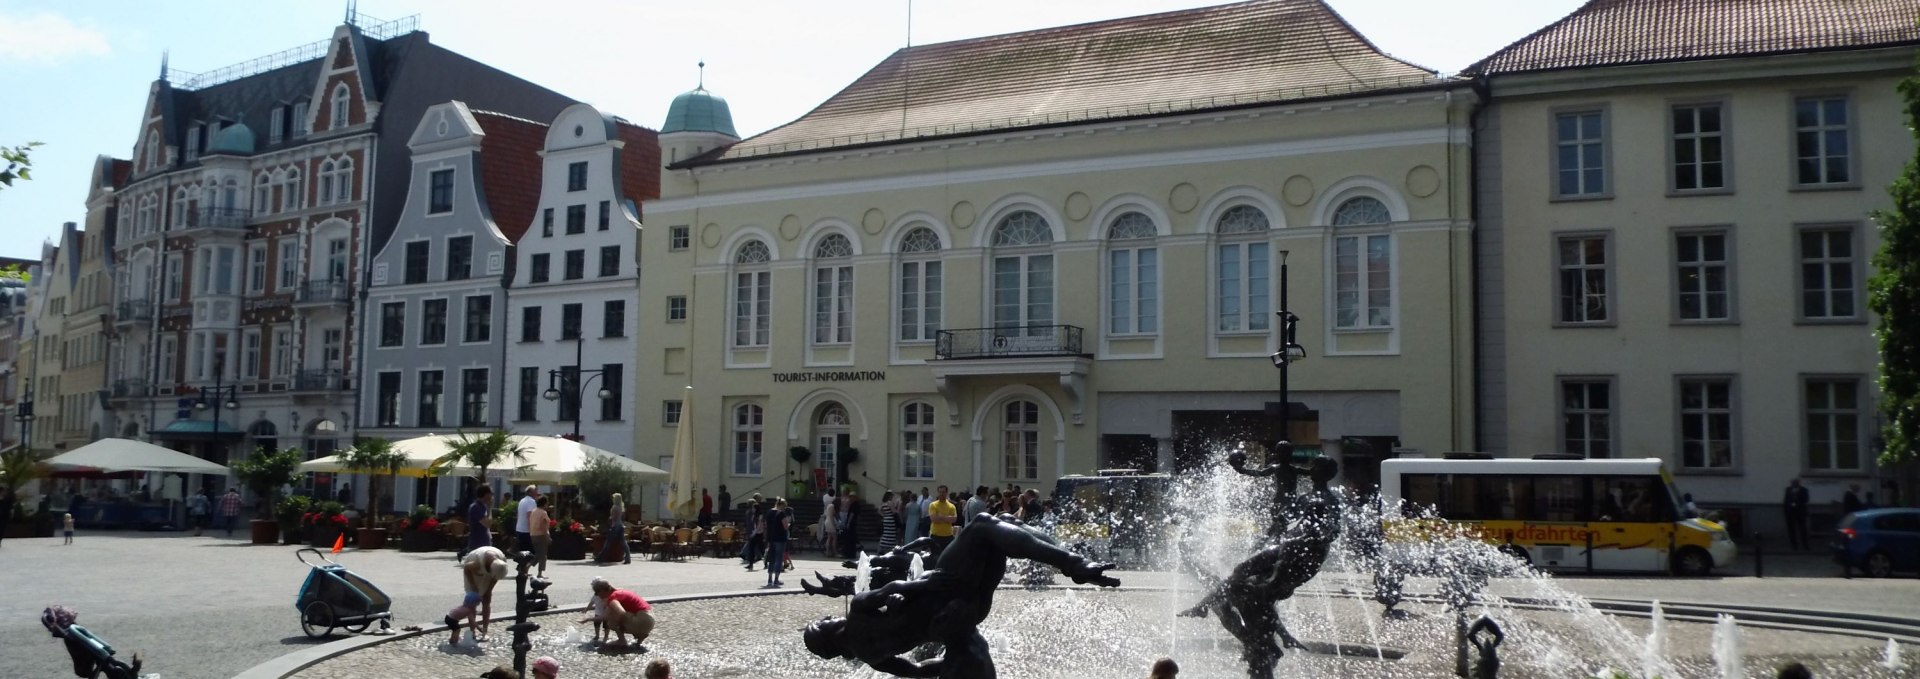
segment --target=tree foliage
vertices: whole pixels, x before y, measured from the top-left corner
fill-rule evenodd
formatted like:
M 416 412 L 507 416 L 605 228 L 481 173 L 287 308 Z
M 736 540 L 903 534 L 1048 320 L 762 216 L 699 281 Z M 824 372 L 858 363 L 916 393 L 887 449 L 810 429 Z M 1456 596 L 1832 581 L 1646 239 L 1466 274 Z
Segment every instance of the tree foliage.
M 29 156 L 32 149 L 42 145 L 41 142 L 30 142 L 23 145 L 8 147 L 0 147 L 0 163 L 4 163 L 4 167 L 0 167 L 0 188 L 11 187 L 16 179 L 23 180 L 30 180 L 31 161 Z
M 449 452 L 433 461 L 429 468 L 429 472 L 437 475 L 446 473 L 450 468 L 463 465 L 478 468 L 477 478 L 484 484 L 490 469 L 508 464 L 524 462 L 528 449 L 503 430 L 495 430 L 480 434 L 460 434 L 457 439 L 449 443 Z
M 610 509 L 611 496 L 616 493 L 629 494 L 637 481 L 637 475 L 614 459 L 603 457 L 592 457 L 574 474 L 574 481 L 580 492 L 579 500 L 591 509 Z
M 241 482 L 260 499 L 257 514 L 260 519 L 270 519 L 278 499 L 280 488 L 300 481 L 298 468 L 305 456 L 301 449 L 291 447 L 276 451 L 262 447 L 252 455 L 232 465 L 231 469 Z
M 46 478 L 49 472 L 40 455 L 22 445 L 0 454 L 0 487 L 13 489 L 17 495 L 20 487 L 37 480 Z
M 405 454 L 395 449 L 393 442 L 387 439 L 376 437 L 362 440 L 341 454 L 341 462 L 345 468 L 368 475 L 372 483 L 369 492 L 369 505 L 365 516 L 370 527 L 377 514 L 377 509 L 384 496 L 382 491 L 391 489 L 399 471 L 409 459 Z M 386 489 L 382 489 L 381 478 L 383 474 L 387 479 Z
M 1885 466 L 1914 460 L 1920 449 L 1920 369 L 1920 152 L 1887 189 L 1893 201 L 1892 209 L 1876 211 L 1874 217 L 1879 226 L 1881 246 L 1872 259 L 1874 273 L 1869 282 L 1868 306 L 1878 317 L 1876 333 L 1881 357 L 1879 380 L 1885 446 L 1880 459 Z M 1899 88 L 1904 100 L 1910 131 L 1920 139 L 1920 74 L 1904 79 Z

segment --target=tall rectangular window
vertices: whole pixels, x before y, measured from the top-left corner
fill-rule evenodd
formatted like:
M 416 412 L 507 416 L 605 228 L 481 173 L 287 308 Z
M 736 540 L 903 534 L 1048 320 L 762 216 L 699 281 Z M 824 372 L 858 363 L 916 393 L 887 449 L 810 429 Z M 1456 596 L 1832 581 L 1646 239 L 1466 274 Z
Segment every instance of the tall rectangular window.
M 472 295 L 465 298 L 463 341 L 470 343 L 491 342 L 491 326 L 492 314 L 491 309 L 492 295 Z
M 545 208 L 542 212 L 542 237 L 552 237 L 554 234 L 553 228 L 554 220 L 554 212 L 552 208 Z
M 161 338 L 159 342 L 158 370 L 160 383 L 167 384 L 176 382 L 178 374 L 178 341 L 177 337 L 170 335 Z
M 582 330 L 582 314 L 583 304 L 579 303 L 562 304 L 562 326 L 561 339 L 566 340 L 580 339 Z
M 376 423 L 382 427 L 400 427 L 401 372 L 380 372 L 377 378 Z
M 299 243 L 296 237 L 283 237 L 278 244 L 278 275 L 276 281 L 276 286 L 279 291 L 287 291 L 293 289 L 298 281 L 299 249 Z
M 441 345 L 446 343 L 448 300 L 444 298 L 434 298 L 422 300 L 422 317 L 420 345 Z
M 1009 479 L 1028 480 L 1037 478 L 1039 454 L 1039 409 L 1034 402 L 1023 400 L 1014 400 L 1004 404 L 1003 435 L 1004 476 Z
M 566 219 L 566 235 L 576 235 L 585 233 L 586 213 L 586 208 L 584 204 L 567 206 Z
M 667 316 L 666 320 L 669 322 L 679 322 L 687 320 L 687 297 L 682 295 L 668 296 L 666 300 Z
M 162 286 L 165 300 L 171 302 L 177 302 L 181 300 L 183 277 L 183 257 L 177 253 L 165 255 Z
M 943 295 L 943 263 L 935 258 L 901 261 L 899 288 L 899 340 L 905 342 L 934 340 L 941 324 Z
M 770 271 L 743 271 L 735 274 L 733 328 L 733 347 L 753 347 L 768 346 L 770 338 Z
M 1814 227 L 1801 229 L 1799 236 L 1801 314 L 1803 318 L 1822 320 L 1850 320 L 1858 317 L 1857 290 L 1858 271 L 1852 227 Z
M 851 322 L 854 278 L 852 265 L 823 265 L 814 268 L 813 321 L 813 342 L 822 344 L 851 342 L 853 329 Z
M 453 210 L 454 170 L 450 169 L 433 170 L 430 174 L 430 184 L 428 214 L 438 214 L 449 213 Z
M 537 405 L 540 391 L 538 379 L 540 370 L 536 367 L 520 367 L 519 372 L 516 421 L 529 422 L 537 420 Z
M 262 335 L 258 329 L 247 329 L 242 332 L 240 365 L 239 376 L 244 379 L 257 379 L 260 375 L 262 351 Z
M 764 434 L 764 411 L 759 405 L 747 403 L 735 407 L 733 420 L 732 473 L 736 476 L 760 476 L 762 469 Z
M 1682 468 L 1713 470 L 1729 470 L 1734 468 L 1736 457 L 1732 379 L 1724 377 L 1689 377 L 1678 380 Z
M 1859 395 L 1861 382 L 1858 378 L 1840 377 L 1805 378 L 1804 385 L 1804 407 L 1806 463 L 1808 469 L 1827 471 L 1863 471 L 1865 467 L 1861 433 L 1862 411 Z
M 1557 113 L 1554 120 L 1555 152 L 1556 196 L 1564 198 L 1602 196 L 1606 194 L 1604 120 L 1602 111 L 1589 111 Z
M 1679 321 L 1729 321 L 1732 313 L 1731 276 L 1729 264 L 1730 251 L 1727 232 L 1722 230 L 1707 232 L 1681 232 L 1676 234 L 1675 246 L 1676 272 L 1676 311 Z
M 419 373 L 417 412 L 417 427 L 441 427 L 441 410 L 443 403 L 444 381 L 444 372 L 440 370 L 424 370 Z
M 1671 109 L 1672 155 L 1672 188 L 1676 191 L 1714 190 L 1727 188 L 1725 154 L 1725 130 L 1723 105 L 1718 103 L 1676 105 Z
M 542 307 L 536 306 L 527 306 L 522 309 L 521 335 L 520 342 L 537 342 L 541 340 Z
M 381 304 L 380 347 L 398 347 L 404 344 L 406 302 L 390 302 Z
M 1557 269 L 1558 321 L 1563 324 L 1596 324 L 1610 321 L 1608 243 L 1605 235 L 1562 236 L 1557 243 Z
M 903 405 L 901 413 L 901 476 L 908 479 L 934 479 L 935 461 L 934 435 L 937 429 L 933 415 L 933 405 L 923 402 L 914 402 Z
M 1794 112 L 1796 160 L 1795 181 L 1802 185 L 1848 184 L 1854 181 L 1852 168 L 1850 100 L 1848 96 L 1797 97 Z
M 449 238 L 446 264 L 445 279 L 450 281 L 470 279 L 471 271 L 473 248 L 473 236 L 455 236 Z
M 1560 409 L 1561 419 L 1561 452 L 1588 458 L 1611 458 L 1613 450 L 1612 380 L 1604 378 L 1566 378 L 1561 381 Z
M 1222 243 L 1217 247 L 1216 311 L 1218 332 L 1266 331 L 1270 326 L 1270 266 L 1269 251 L 1264 241 Z
M 336 371 L 344 369 L 344 346 L 345 332 L 344 328 L 335 327 L 323 329 L 322 337 L 321 368 Z
M 308 101 L 299 101 L 292 105 L 289 121 L 289 127 L 294 138 L 306 137 L 310 129 L 307 121 L 309 108 Z
M 598 203 L 597 229 L 600 231 L 606 231 L 610 229 L 610 201 L 603 200 Z
M 579 419 L 581 414 L 580 391 L 580 378 L 579 365 L 562 366 L 559 370 L 559 382 L 558 387 L 559 397 L 556 403 L 558 407 L 557 421 L 575 421 Z
M 1108 251 L 1108 329 L 1113 335 L 1158 333 L 1157 264 L 1157 247 L 1140 247 L 1128 249 L 1116 248 Z
M 669 227 L 669 251 L 682 251 L 690 248 L 690 225 L 674 225 Z
M 265 243 L 254 243 L 249 246 L 247 253 L 247 294 L 260 294 L 264 292 L 266 284 L 267 262 L 267 248 Z
M 273 329 L 272 368 L 272 376 L 278 378 L 283 378 L 292 375 L 294 368 L 294 334 L 291 328 L 281 327 Z
M 530 261 L 529 283 L 547 283 L 550 278 L 550 255 L 546 253 L 532 254 Z
M 617 276 L 620 272 L 620 256 L 621 246 L 617 245 L 601 246 L 599 253 L 599 277 L 606 277 Z
M 269 144 L 276 144 L 282 141 L 285 135 L 286 123 L 284 107 L 275 107 L 270 111 L 269 134 Z
M 490 386 L 489 381 L 490 372 L 488 368 L 464 368 L 462 372 L 462 399 L 461 414 L 459 426 L 468 428 L 475 427 L 487 426 L 488 402 Z
M 563 279 L 568 280 L 578 280 L 584 278 L 585 250 L 569 250 L 564 253 L 564 262 Z
M 1335 238 L 1335 305 L 1336 327 L 1347 329 L 1370 329 L 1391 327 L 1393 321 L 1391 283 L 1391 235 L 1384 233 L 1343 236 Z
M 603 337 L 614 338 L 625 336 L 625 305 L 624 300 L 609 300 L 604 302 L 603 309 Z
M 587 161 L 569 163 L 568 170 L 567 191 L 572 192 L 585 191 L 587 183 L 588 163 Z
M 623 407 L 623 364 L 614 363 L 602 365 L 601 382 L 602 388 L 607 392 L 607 396 L 600 398 L 599 421 L 624 421 Z
M 418 284 L 427 282 L 430 259 L 430 241 L 423 240 L 405 243 L 404 256 L 404 284 Z

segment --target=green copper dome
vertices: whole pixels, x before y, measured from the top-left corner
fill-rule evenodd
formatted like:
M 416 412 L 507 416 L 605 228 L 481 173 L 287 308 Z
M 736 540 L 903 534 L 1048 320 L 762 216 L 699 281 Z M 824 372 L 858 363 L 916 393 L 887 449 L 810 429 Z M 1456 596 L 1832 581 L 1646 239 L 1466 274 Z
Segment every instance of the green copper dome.
M 208 155 L 223 153 L 250 155 L 255 151 L 255 136 L 245 124 L 235 123 L 220 131 L 208 145 L 206 151 Z
M 672 102 L 660 133 L 687 132 L 717 132 L 732 137 L 737 137 L 727 102 L 722 98 L 712 94 L 702 87 L 679 95 Z

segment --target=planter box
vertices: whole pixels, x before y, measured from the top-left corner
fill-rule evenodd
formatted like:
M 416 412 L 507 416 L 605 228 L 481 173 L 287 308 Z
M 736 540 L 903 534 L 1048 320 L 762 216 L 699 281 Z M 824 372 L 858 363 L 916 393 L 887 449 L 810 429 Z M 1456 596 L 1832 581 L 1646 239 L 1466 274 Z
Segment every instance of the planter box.
M 402 532 L 400 549 L 404 552 L 430 552 L 439 550 L 443 545 L 443 535 L 437 531 L 423 531 L 410 529 Z
M 282 531 L 280 536 L 282 545 L 296 545 L 305 544 L 305 529 L 295 526 Z
M 341 527 L 328 522 L 309 527 L 309 546 L 317 548 L 330 549 L 343 532 Z
M 386 546 L 388 538 L 389 530 L 385 528 L 360 528 L 357 534 L 356 541 L 359 548 L 364 550 L 371 549 L 380 549 Z
M 588 552 L 588 544 L 586 538 L 579 533 L 557 532 L 552 534 L 552 542 L 549 548 L 548 560 L 578 560 L 585 559 Z
M 250 521 L 250 536 L 252 544 L 260 544 L 271 545 L 276 543 L 279 535 L 279 523 L 274 520 L 267 520 L 255 519 Z

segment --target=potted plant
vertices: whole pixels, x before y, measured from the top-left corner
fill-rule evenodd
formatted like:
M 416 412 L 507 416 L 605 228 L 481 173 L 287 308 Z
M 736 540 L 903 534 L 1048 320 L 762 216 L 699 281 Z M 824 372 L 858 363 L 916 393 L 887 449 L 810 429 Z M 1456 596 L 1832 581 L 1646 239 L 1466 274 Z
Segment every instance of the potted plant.
M 406 552 L 430 552 L 440 548 L 440 524 L 429 505 L 422 504 L 416 506 L 408 517 L 402 519 L 399 525 L 401 532 L 401 551 Z
M 811 459 L 812 453 L 810 449 L 803 446 L 794 446 L 789 449 L 789 456 L 795 462 L 804 465 Z
M 586 533 L 588 528 L 579 522 L 570 520 L 554 520 L 550 531 L 552 539 L 548 554 L 550 560 L 576 560 L 585 559 L 590 547 Z
M 493 527 L 492 544 L 506 552 L 522 548 L 531 551 L 531 545 L 523 546 L 511 544 L 516 540 L 517 510 L 517 504 L 513 502 L 501 501 L 492 509 Z
M 320 502 L 315 511 L 307 514 L 308 545 L 318 548 L 328 548 L 334 545 L 348 528 L 348 521 L 344 514 L 345 506 L 335 501 Z
M 8 525 L 0 525 L 0 533 L 7 537 L 38 537 L 35 528 L 35 513 L 27 511 L 25 499 L 21 494 L 26 485 L 48 476 L 50 471 L 42 461 L 42 456 L 21 445 L 0 454 L 0 486 L 8 489 L 15 505 L 8 514 L 13 519 Z
M 296 495 L 285 498 L 275 505 L 275 513 L 282 539 L 282 544 L 290 545 L 302 543 L 306 532 L 302 518 L 313 510 L 311 497 Z
M 363 549 L 375 549 L 385 545 L 387 538 L 387 529 L 378 525 L 378 509 L 382 499 L 381 475 L 387 477 L 389 487 L 407 460 L 406 455 L 396 450 L 392 442 L 386 439 L 377 437 L 363 440 L 342 454 L 342 463 L 347 469 L 366 473 L 370 484 L 369 505 L 363 516 L 364 520 L 356 537 L 356 543 Z
M 586 554 L 592 554 L 597 555 L 601 553 L 605 544 L 606 537 L 599 528 L 591 525 L 583 525 L 582 528 L 586 535 L 585 544 L 586 553 L 581 556 L 586 559 Z
M 233 465 L 232 470 L 241 481 L 257 498 L 256 518 L 250 524 L 252 544 L 274 544 L 277 540 L 279 527 L 272 514 L 277 503 L 279 488 L 299 482 L 298 468 L 305 456 L 299 448 L 288 448 L 275 451 L 262 447 L 249 457 Z

